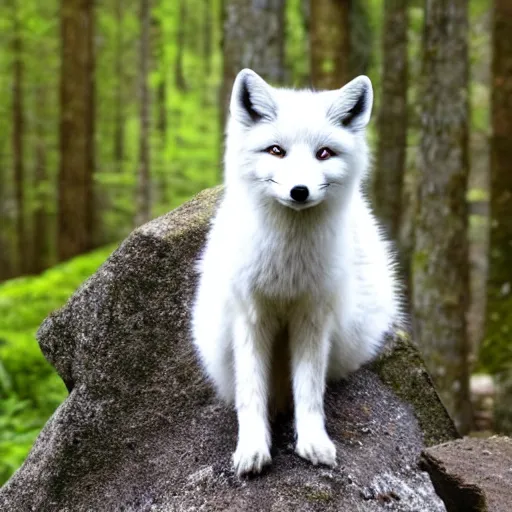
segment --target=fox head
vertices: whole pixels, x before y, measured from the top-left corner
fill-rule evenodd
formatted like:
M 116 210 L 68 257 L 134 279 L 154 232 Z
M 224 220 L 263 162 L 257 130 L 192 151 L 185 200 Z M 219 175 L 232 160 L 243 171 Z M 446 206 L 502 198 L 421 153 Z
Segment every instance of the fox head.
M 343 200 L 346 192 L 358 186 L 368 165 L 368 152 L 365 140 L 365 130 L 370 118 L 373 99 L 372 84 L 367 76 L 359 76 L 340 89 L 332 91 L 320 91 L 280 89 L 272 87 L 252 70 L 244 69 L 237 75 L 233 88 L 230 104 L 230 116 L 226 141 L 226 185 L 246 184 L 259 200 L 275 202 L 295 210 L 303 210 L 326 202 L 335 203 Z

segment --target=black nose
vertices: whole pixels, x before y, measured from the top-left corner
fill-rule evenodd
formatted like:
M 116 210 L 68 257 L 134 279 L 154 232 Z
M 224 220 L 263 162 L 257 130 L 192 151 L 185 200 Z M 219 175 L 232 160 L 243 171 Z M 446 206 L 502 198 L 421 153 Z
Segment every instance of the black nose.
M 298 202 L 302 202 L 306 201 L 309 195 L 309 191 L 307 187 L 302 185 L 298 185 L 300 186 L 296 186 L 291 189 L 290 194 L 291 198 Z

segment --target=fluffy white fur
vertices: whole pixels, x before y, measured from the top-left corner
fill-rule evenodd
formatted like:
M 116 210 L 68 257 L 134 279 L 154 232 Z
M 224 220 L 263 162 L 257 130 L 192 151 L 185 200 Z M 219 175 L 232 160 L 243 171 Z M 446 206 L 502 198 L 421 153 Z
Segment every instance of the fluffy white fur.
M 291 374 L 297 438 L 296 453 L 314 463 L 336 465 L 336 450 L 325 429 L 323 399 L 326 379 L 342 379 L 374 356 L 383 342 L 383 337 L 399 316 L 399 302 L 391 254 L 361 192 L 361 182 L 368 168 L 369 155 L 364 131 L 370 117 L 373 97 L 371 82 L 362 75 L 337 91 L 314 92 L 272 88 L 252 70 L 242 70 L 237 77 L 233 89 L 226 143 L 224 197 L 215 217 L 200 264 L 200 280 L 193 312 L 193 337 L 204 368 L 222 398 L 235 403 L 239 425 L 239 437 L 233 461 L 237 473 L 258 472 L 271 461 L 268 411 L 272 380 L 270 374 L 273 345 L 279 332 L 287 331 L 291 368 L 276 369 Z M 301 204 L 290 197 L 290 190 L 297 185 L 307 186 L 310 196 Z M 319 160 L 315 154 L 324 146 L 336 153 L 326 160 Z M 266 149 L 277 144 L 287 152 L 282 158 L 270 154 Z

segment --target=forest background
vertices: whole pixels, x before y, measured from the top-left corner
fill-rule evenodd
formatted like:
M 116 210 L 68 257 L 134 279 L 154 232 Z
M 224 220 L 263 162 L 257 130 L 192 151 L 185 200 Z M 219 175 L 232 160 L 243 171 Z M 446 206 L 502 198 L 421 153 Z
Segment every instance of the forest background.
M 51 311 L 59 307 L 135 227 L 180 205 L 196 192 L 222 182 L 222 138 L 230 87 L 238 69 L 251 67 L 272 83 L 296 87 L 337 88 L 363 72 L 373 80 L 376 101 L 368 138 L 374 153 L 373 177 L 366 187 L 384 227 L 398 247 L 414 334 L 441 395 L 461 432 L 512 432 L 512 298 L 512 9 L 506 0 L 47 0 L 3 0 L 0 4 L 0 306 L 0 485 L 19 467 L 44 423 L 67 395 L 64 384 L 42 356 L 35 339 L 36 328 Z M 471 375 L 488 374 L 492 383 L 484 410 L 471 396 Z

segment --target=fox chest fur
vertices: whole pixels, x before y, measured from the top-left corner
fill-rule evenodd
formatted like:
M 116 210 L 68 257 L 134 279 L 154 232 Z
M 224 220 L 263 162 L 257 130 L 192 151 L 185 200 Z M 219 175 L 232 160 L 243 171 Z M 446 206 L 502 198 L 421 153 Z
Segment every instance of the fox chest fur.
M 343 234 L 339 231 L 342 227 L 342 223 L 338 221 L 338 225 L 314 226 L 320 219 L 312 219 L 311 212 L 302 212 L 293 219 L 287 219 L 286 212 L 282 212 L 284 218 L 279 222 L 269 223 L 266 230 L 248 230 L 242 238 L 233 267 L 234 281 L 247 292 L 272 301 L 292 301 L 306 298 L 324 301 L 330 297 L 340 293 L 344 279 L 343 256 L 339 248 Z

